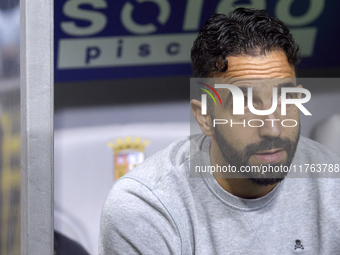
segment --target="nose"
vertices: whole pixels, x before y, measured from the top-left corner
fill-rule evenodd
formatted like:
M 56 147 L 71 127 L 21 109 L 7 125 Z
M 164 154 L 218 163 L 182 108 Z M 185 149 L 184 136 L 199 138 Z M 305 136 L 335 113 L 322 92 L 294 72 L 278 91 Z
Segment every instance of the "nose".
M 264 120 L 264 125 L 258 129 L 259 135 L 262 138 L 266 138 L 264 137 L 271 138 L 275 138 L 280 136 L 282 132 L 281 120 L 274 111 L 274 113 L 266 116 L 264 116 L 263 122 Z

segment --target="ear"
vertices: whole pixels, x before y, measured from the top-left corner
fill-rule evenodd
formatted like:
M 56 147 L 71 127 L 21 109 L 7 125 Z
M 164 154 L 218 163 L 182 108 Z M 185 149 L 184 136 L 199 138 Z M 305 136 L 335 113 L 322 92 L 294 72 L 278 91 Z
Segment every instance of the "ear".
M 190 104 L 191 104 L 191 108 L 194 116 L 202 131 L 206 136 L 213 136 L 214 134 L 214 130 L 211 117 L 209 113 L 206 114 L 208 115 L 202 115 L 201 112 L 201 108 L 202 106 L 200 101 L 193 99 Z

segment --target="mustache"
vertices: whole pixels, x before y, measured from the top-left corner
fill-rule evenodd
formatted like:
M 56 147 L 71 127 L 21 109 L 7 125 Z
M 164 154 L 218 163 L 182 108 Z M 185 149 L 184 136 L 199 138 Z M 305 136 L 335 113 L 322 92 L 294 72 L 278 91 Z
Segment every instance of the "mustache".
M 293 143 L 290 139 L 286 138 L 274 137 L 276 138 L 266 138 L 258 142 L 247 145 L 245 149 L 245 155 L 248 159 L 255 153 L 261 151 L 265 151 L 275 149 L 282 149 L 288 151 L 292 148 Z

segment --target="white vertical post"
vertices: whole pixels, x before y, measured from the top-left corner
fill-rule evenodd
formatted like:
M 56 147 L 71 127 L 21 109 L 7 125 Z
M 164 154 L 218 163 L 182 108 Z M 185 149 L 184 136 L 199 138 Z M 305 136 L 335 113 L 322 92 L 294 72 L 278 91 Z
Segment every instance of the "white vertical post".
M 21 55 L 20 65 L 21 101 L 21 255 L 53 254 L 53 101 L 53 85 L 54 81 L 53 74 L 53 0 L 28 1 L 20 0 L 20 12 L 21 26 L 20 37 L 21 43 L 20 47 Z

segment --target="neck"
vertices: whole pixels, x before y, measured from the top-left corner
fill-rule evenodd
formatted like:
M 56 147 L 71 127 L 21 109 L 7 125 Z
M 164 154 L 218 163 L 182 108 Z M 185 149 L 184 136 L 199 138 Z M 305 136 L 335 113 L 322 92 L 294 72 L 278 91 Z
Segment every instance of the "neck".
M 236 196 L 241 198 L 252 199 L 259 198 L 269 193 L 277 184 L 269 185 L 265 186 L 261 186 L 252 182 L 249 178 L 240 178 L 243 176 L 239 175 L 238 176 L 233 174 L 233 178 L 228 178 L 225 173 L 222 177 L 214 172 L 214 176 L 221 187 L 228 192 Z M 212 166 L 223 166 L 223 165 L 227 166 L 230 164 L 225 161 L 221 151 L 214 137 L 212 137 L 211 142 L 210 153 L 210 157 Z

